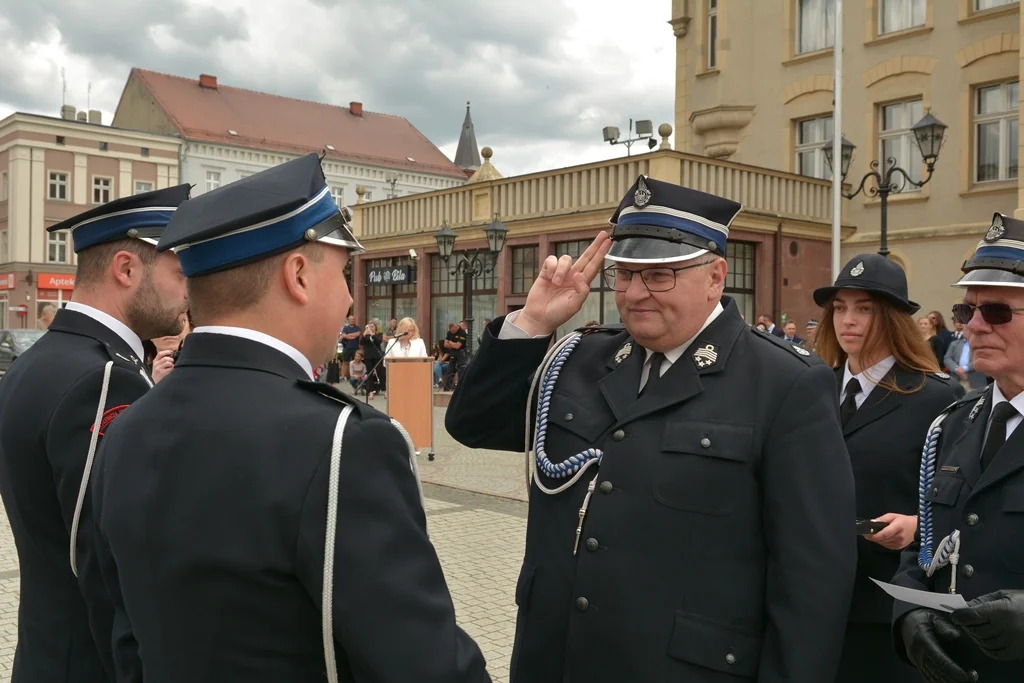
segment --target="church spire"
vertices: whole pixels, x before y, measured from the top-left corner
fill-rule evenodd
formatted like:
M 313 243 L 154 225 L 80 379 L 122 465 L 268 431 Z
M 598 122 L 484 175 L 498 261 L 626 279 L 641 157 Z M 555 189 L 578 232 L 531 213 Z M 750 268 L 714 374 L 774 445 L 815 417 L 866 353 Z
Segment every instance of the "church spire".
M 479 169 L 481 165 L 481 159 L 470 112 L 470 102 L 467 100 L 467 109 L 455 157 L 454 163 L 469 174 Z

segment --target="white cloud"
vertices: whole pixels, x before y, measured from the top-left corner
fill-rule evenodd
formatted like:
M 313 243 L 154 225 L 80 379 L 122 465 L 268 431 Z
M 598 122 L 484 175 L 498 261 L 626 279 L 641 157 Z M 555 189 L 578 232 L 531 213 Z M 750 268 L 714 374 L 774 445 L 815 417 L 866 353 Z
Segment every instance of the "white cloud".
M 195 77 L 201 72 L 217 74 L 221 83 L 338 104 L 361 100 L 368 110 L 403 115 L 452 158 L 464 114 L 464 100 L 471 100 L 478 142 L 495 150 L 493 162 L 505 176 L 624 156 L 626 149 L 601 143 L 601 128 L 612 124 L 626 132 L 629 118 L 650 118 L 656 126 L 673 119 L 675 38 L 669 25 L 670 0 L 520 0 L 516 2 L 435 0 L 111 0 L 117 21 L 98 20 L 91 0 L 0 0 L 0 117 L 18 109 L 57 116 L 62 96 L 60 69 L 66 69 L 68 103 L 84 109 L 91 82 L 90 104 L 110 121 L 131 66 Z

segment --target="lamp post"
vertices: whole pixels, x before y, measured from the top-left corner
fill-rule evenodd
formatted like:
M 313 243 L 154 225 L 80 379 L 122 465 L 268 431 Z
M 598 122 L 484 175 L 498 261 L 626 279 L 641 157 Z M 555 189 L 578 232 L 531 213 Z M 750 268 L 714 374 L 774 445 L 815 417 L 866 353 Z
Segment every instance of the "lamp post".
M 881 202 L 880 230 L 881 228 L 879 255 L 886 257 L 890 254 L 887 244 L 887 200 L 891 192 L 901 192 L 908 184 L 920 188 L 929 182 L 932 177 L 947 126 L 934 117 L 931 113 L 927 114 L 911 128 L 917 145 L 927 169 L 927 176 L 921 181 L 914 181 L 906 171 L 898 166 L 895 157 L 887 157 L 881 170 L 879 160 L 872 160 L 869 165 L 872 170 L 864 175 L 856 191 L 841 196 L 851 199 L 863 191 L 867 196 L 878 196 Z M 856 146 L 841 137 L 841 179 L 845 181 Z M 833 143 L 829 140 L 824 149 L 825 157 L 830 169 L 834 174 L 833 157 Z M 874 186 L 866 186 L 869 179 L 874 179 Z
M 493 272 L 497 264 L 497 257 L 505 245 L 508 229 L 499 219 L 496 213 L 494 219 L 484 230 L 488 245 L 487 249 L 472 249 L 457 255 L 457 260 L 449 272 L 453 276 L 461 273 L 464 278 L 464 288 L 466 299 L 466 315 L 467 331 L 466 354 L 467 360 L 472 357 L 473 345 L 473 280 L 480 275 Z M 449 262 L 452 256 L 457 235 L 445 220 L 441 230 L 434 234 L 440 257 L 446 268 L 450 266 Z
M 647 140 L 649 149 L 653 149 L 658 144 L 653 137 L 653 125 L 651 120 L 639 120 L 635 122 L 637 137 L 620 140 L 620 132 L 618 127 L 611 126 L 603 128 L 603 139 L 611 145 L 622 144 L 626 146 L 627 150 L 627 156 L 631 156 L 631 146 L 635 143 L 643 140 Z M 630 118 L 629 134 L 633 133 L 634 122 Z

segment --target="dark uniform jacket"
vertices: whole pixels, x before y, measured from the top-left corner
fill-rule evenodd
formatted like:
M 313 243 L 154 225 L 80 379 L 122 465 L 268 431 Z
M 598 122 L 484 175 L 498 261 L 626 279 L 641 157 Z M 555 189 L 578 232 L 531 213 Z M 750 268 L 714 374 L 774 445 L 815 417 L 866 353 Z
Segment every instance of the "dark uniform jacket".
M 489 682 L 479 647 L 459 628 L 441 568 L 426 531 L 426 521 L 406 442 L 387 417 L 321 383 L 310 382 L 301 367 L 287 355 L 264 343 L 227 335 L 197 332 L 187 338 L 174 370 L 146 397 L 120 416 L 105 438 L 93 476 L 99 559 L 119 613 L 117 658 L 123 681 L 144 679 L 146 683 L 317 682 L 326 681 L 321 609 L 330 459 L 336 422 L 345 404 L 355 406 L 342 441 L 333 584 L 333 614 L 337 664 L 341 682 Z
M 947 407 L 963 395 L 964 391 L 955 381 L 936 375 L 913 372 L 896 365 L 888 375 L 902 389 L 913 393 L 901 394 L 876 385 L 843 429 L 856 483 L 857 518 L 872 519 L 891 512 L 906 515 L 918 515 L 918 487 L 921 453 L 929 425 Z M 858 536 L 858 567 L 850 618 L 852 622 L 887 624 L 891 622 L 893 600 L 870 579 L 890 582 L 899 569 L 901 551 L 889 549 Z M 844 369 L 838 368 L 836 374 L 841 393 Z
M 105 364 L 113 360 L 104 423 L 148 391 L 150 384 L 144 376 L 141 363 L 127 342 L 107 326 L 77 311 L 59 310 L 45 335 L 16 361 L 0 382 L 0 490 L 18 550 L 21 580 L 17 647 L 12 676 L 12 682 L 106 682 L 112 678 L 109 629 L 112 610 L 101 584 L 85 570 L 93 550 L 88 498 L 82 512 L 77 540 L 80 585 L 70 567 L 70 532 L 101 392 Z M 90 632 L 89 607 L 97 639 Z
M 548 496 L 532 483 L 525 558 L 516 589 L 519 611 L 511 668 L 514 683 L 620 683 L 628 681 L 823 683 L 835 676 L 856 566 L 854 482 L 839 423 L 833 371 L 804 350 L 745 325 L 732 301 L 724 299 L 725 310 L 642 397 L 637 399 L 645 353 L 637 344 L 624 359 L 629 333 L 593 331 L 585 335 L 562 369 L 551 403 L 546 450 L 554 463 L 592 447 L 604 449 L 604 460 L 563 493 Z M 445 422 L 450 433 L 468 447 L 523 450 L 529 383 L 551 339 L 496 340 L 504 320 L 500 317 L 485 330 L 482 347 L 453 396 Z M 573 548 L 580 507 L 593 476 L 598 475 L 576 557 Z M 539 475 L 548 488 L 565 483 Z
M 1024 589 L 1024 429 L 1018 426 L 983 474 L 981 468 L 981 454 L 992 406 L 992 386 L 966 395 L 943 420 L 934 480 L 926 495 L 931 504 L 934 545 L 958 528 L 961 540 L 956 591 L 968 600 L 1003 589 Z M 1024 665 L 1020 662 L 999 662 L 986 656 L 964 635 L 955 644 L 943 643 L 950 656 L 963 668 L 977 670 L 983 683 L 1020 683 L 1024 678 Z M 949 592 L 952 567 L 947 566 L 928 578 L 918 564 L 919 543 L 915 542 L 904 552 L 899 573 L 892 582 L 906 587 L 935 592 Z M 899 633 L 902 616 L 917 606 L 896 602 L 894 625 L 897 652 L 905 658 L 905 648 Z M 978 408 L 978 400 L 983 397 L 985 402 Z

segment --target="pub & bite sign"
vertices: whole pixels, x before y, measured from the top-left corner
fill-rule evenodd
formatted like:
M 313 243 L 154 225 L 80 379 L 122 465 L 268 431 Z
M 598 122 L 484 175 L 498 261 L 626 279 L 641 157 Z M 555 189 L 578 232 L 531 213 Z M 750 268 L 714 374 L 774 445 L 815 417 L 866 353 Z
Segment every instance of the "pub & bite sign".
M 390 267 L 377 267 L 368 269 L 368 283 L 371 285 L 398 285 L 409 284 L 412 279 L 412 268 L 409 266 L 394 266 Z

